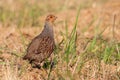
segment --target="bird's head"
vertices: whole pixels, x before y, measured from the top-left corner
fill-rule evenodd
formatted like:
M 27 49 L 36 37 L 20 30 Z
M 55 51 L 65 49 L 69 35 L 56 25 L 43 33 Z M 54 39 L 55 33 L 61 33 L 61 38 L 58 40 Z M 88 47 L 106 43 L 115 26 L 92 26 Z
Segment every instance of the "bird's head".
M 55 21 L 57 17 L 51 14 L 47 16 L 46 19 L 47 22 L 54 23 L 54 21 Z

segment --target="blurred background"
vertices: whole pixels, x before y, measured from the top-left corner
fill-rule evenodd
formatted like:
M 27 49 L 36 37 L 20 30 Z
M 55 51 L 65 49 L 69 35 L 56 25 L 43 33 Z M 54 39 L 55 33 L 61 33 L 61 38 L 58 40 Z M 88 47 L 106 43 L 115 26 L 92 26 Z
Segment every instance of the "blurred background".
M 120 0 L 0 0 L 0 80 L 56 80 L 119 80 L 120 78 L 120 22 Z M 54 31 L 57 48 L 54 53 L 54 57 L 55 67 L 52 71 L 41 69 L 40 70 L 32 68 L 27 61 L 22 61 L 22 56 L 26 53 L 26 49 L 31 40 L 42 31 L 44 24 L 45 19 L 48 14 L 53 14 L 58 17 L 55 23 Z

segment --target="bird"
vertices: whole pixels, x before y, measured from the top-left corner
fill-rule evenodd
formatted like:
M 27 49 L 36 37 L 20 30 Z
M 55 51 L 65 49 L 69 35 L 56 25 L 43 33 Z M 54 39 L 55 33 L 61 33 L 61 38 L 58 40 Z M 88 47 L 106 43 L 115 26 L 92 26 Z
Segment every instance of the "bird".
M 41 33 L 34 38 L 33 39 L 30 43 L 27 48 L 26 54 L 23 58 L 24 60 L 28 60 L 29 62 L 34 64 L 36 66 L 40 66 L 40 64 L 52 54 L 55 48 L 54 32 L 53 27 L 54 27 L 54 23 L 57 18 L 55 15 L 51 14 L 50 14 L 46 17 L 45 21 L 44 28 Z

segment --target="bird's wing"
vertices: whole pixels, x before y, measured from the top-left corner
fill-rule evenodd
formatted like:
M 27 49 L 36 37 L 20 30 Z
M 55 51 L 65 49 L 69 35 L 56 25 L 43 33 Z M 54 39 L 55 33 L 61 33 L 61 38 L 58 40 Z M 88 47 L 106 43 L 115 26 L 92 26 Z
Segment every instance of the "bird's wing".
M 55 43 L 54 44 L 54 39 L 48 36 L 47 36 L 43 38 L 42 39 L 39 46 L 36 54 L 36 58 L 40 60 L 40 62 L 45 59 L 49 57 L 51 54 L 53 52 Z
M 29 55 L 32 54 L 37 54 L 44 53 L 48 51 L 52 51 L 54 48 L 55 42 L 54 44 L 54 39 L 53 39 L 48 36 L 46 36 L 42 37 L 44 36 L 40 36 L 35 38 L 34 38 L 28 47 L 27 52 Z
M 23 57 L 23 59 L 27 59 L 31 60 L 32 58 L 33 56 L 34 58 L 34 54 L 37 53 L 38 48 L 41 41 L 40 42 L 41 38 L 40 40 L 41 37 L 38 37 L 38 36 L 34 38 L 28 46 L 27 50 L 27 54 Z
M 55 43 L 54 44 L 54 39 L 53 39 L 48 36 L 47 36 L 43 38 L 42 39 L 38 48 L 38 54 L 43 53 L 51 53 L 53 51 Z
M 53 51 L 55 46 L 54 39 L 48 36 L 44 36 L 40 35 L 42 36 L 38 36 L 32 40 L 32 41 L 29 45 L 27 49 L 27 53 L 24 57 L 24 59 L 28 59 L 30 60 L 37 59 L 35 60 L 39 59 L 41 61 L 46 58 L 50 56 L 50 55 Z
M 27 49 L 27 54 L 30 54 L 28 55 L 32 54 L 37 53 L 38 48 L 42 40 L 42 38 L 37 36 L 38 37 L 35 37 L 29 45 Z

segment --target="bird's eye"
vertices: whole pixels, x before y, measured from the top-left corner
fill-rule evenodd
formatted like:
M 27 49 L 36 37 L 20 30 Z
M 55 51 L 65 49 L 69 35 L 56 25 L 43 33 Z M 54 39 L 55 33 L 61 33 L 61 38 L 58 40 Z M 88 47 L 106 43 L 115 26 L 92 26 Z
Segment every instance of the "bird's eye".
M 52 16 L 49 17 L 52 18 Z

